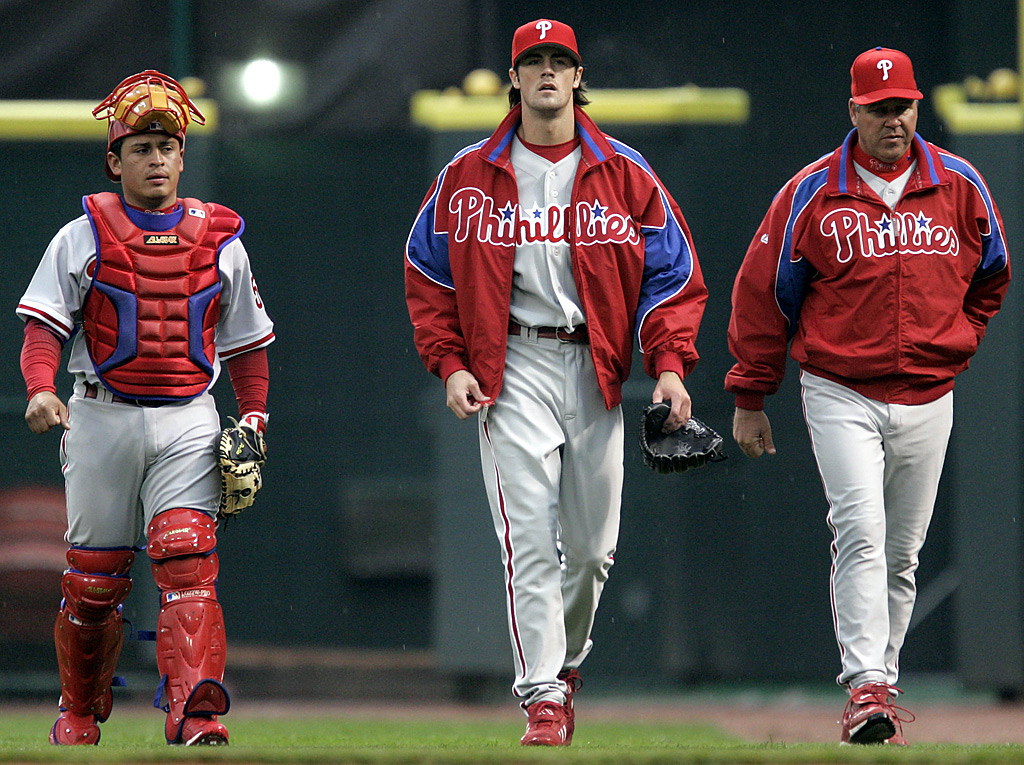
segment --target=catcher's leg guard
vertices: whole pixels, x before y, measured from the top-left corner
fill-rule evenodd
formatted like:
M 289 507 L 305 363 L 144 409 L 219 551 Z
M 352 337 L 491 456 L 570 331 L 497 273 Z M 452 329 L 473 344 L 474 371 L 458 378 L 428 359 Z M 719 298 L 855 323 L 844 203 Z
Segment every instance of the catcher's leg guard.
M 222 684 L 226 655 L 223 614 L 217 600 L 215 587 L 219 566 L 216 551 L 215 521 L 207 514 L 191 509 L 176 508 L 159 514 L 147 528 L 148 548 L 154 578 L 162 594 L 157 634 L 157 661 L 168 699 L 165 735 L 169 744 L 227 744 L 228 730 L 217 720 L 217 715 L 225 714 L 229 707 L 228 693 Z
M 101 735 L 97 723 L 107 720 L 112 704 L 111 684 L 123 642 L 123 627 L 120 606 L 133 588 L 129 573 L 134 560 L 134 552 L 129 548 L 103 549 L 86 549 L 73 547 L 66 553 L 69 566 L 62 578 L 63 601 L 55 624 L 54 635 L 61 685 L 60 716 L 51 730 L 50 741 L 54 744 L 97 744 Z

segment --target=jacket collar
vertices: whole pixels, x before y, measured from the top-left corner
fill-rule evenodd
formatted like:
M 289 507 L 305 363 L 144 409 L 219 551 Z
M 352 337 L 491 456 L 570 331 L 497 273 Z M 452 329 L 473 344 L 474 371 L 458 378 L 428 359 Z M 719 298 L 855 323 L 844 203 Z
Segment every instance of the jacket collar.
M 605 161 L 617 153 L 613 146 L 590 117 L 579 106 L 574 106 L 576 130 L 580 138 L 581 150 L 581 162 L 589 166 Z M 489 139 L 483 144 L 478 153 L 481 158 L 498 166 L 506 167 L 510 164 L 511 146 L 516 131 L 522 120 L 521 113 L 522 109 L 521 104 L 517 104 L 509 112 Z
M 829 161 L 826 193 L 830 195 L 855 194 L 860 181 L 854 166 L 852 149 L 858 133 L 854 127 L 849 133 L 841 146 L 834 151 Z M 919 135 L 915 133 L 911 149 L 918 164 L 907 188 L 922 189 L 950 183 L 950 179 L 938 151 Z

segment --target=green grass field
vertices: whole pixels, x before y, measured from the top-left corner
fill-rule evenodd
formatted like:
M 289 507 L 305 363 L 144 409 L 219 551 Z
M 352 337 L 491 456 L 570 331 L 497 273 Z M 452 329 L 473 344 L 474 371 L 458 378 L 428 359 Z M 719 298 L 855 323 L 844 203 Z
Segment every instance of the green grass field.
M 41 713 L 10 712 L 0 714 L 0 762 L 19 763 L 59 762 L 112 763 L 192 762 L 259 763 L 332 763 L 438 765 L 449 763 L 491 765 L 540 762 L 614 764 L 645 763 L 865 763 L 1024 763 L 1024 746 L 980 746 L 916 745 L 900 751 L 881 747 L 841 747 L 837 745 L 746 744 L 709 727 L 676 724 L 590 722 L 568 749 L 524 749 L 517 744 L 523 726 L 509 722 L 433 720 L 369 720 L 346 718 L 289 718 L 230 715 L 231 746 L 215 748 L 170 748 L 163 743 L 160 715 L 117 714 L 102 726 L 103 737 L 98 747 L 53 748 L 45 741 L 54 716 Z

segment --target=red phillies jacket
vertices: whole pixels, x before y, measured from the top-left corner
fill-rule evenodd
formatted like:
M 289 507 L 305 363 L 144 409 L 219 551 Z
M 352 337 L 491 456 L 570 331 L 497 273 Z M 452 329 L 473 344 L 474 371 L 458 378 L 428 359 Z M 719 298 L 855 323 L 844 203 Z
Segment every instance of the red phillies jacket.
M 426 196 L 407 240 L 405 266 L 406 295 L 416 346 L 428 370 L 443 380 L 459 369 L 470 369 L 487 397 L 496 398 L 502 385 L 509 320 L 516 242 L 547 240 L 569 241 L 576 286 L 587 321 L 591 352 L 607 408 L 621 403 L 621 385 L 629 375 L 635 331 L 647 373 L 656 378 L 663 371 L 677 371 L 683 378 L 699 360 L 694 345 L 707 294 L 686 221 L 672 198 L 641 154 L 602 133 L 580 108 L 574 110 L 582 154 L 569 205 L 549 209 L 539 219 L 520 210 L 510 154 L 512 141 L 521 119 L 521 106 L 514 107 L 489 139 L 462 150 L 439 174 Z
M 738 408 L 761 410 L 764 395 L 775 393 L 784 375 L 787 344 L 802 369 L 840 383 L 872 399 L 888 403 L 917 404 L 933 401 L 954 387 L 954 377 L 967 366 L 1008 288 L 1010 268 L 1002 220 L 983 178 L 968 162 L 915 136 L 912 149 L 917 165 L 895 210 L 890 210 L 856 173 L 851 158 L 855 129 L 838 149 L 801 170 L 775 197 L 747 252 L 734 284 L 728 347 L 737 361 L 726 377 L 725 388 L 735 394 Z

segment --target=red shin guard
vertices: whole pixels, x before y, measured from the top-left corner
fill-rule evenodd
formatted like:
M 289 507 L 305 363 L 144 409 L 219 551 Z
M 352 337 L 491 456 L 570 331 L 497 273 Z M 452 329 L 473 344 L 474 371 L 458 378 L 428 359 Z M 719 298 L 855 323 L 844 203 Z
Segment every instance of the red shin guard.
M 227 731 L 217 721 L 217 715 L 225 714 L 229 707 L 228 694 L 222 683 L 226 659 L 226 649 L 223 614 L 217 599 L 215 585 L 219 568 L 216 552 L 215 521 L 204 513 L 188 509 L 172 509 L 158 515 L 147 531 L 154 578 L 162 593 L 157 635 L 157 665 L 164 679 L 168 702 L 165 735 L 171 744 L 227 743 Z
M 93 721 L 102 722 L 109 716 L 112 704 L 111 684 L 123 642 L 123 627 L 119 607 L 131 590 L 130 569 L 135 557 L 132 549 L 96 550 L 73 548 L 66 553 L 70 566 L 62 578 L 63 604 L 55 623 L 54 636 L 61 683 L 61 717 L 51 733 L 51 741 L 56 744 L 97 743 L 99 732 Z

